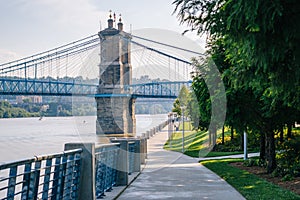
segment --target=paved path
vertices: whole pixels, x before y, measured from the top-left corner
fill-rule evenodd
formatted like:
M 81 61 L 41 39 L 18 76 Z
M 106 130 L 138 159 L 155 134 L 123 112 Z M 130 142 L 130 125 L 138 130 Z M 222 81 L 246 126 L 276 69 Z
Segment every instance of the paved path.
M 215 157 L 211 157 L 199 158 L 197 159 L 198 161 L 211 160 L 223 159 L 232 158 L 244 158 L 244 154 L 237 154 L 237 155 L 221 156 Z M 259 153 L 249 153 L 248 156 L 248 158 L 255 157 L 257 157 L 261 154 Z
M 148 141 L 148 154 L 147 165 L 141 174 L 124 192 L 118 199 L 121 200 L 156 199 L 163 200 L 167 199 L 174 200 L 181 200 L 186 199 L 195 200 L 199 199 L 226 200 L 239 200 L 246 199 L 237 192 L 237 191 L 218 176 L 197 162 L 200 159 L 191 158 L 180 153 L 163 150 L 163 145 L 167 138 L 167 132 L 160 132 Z

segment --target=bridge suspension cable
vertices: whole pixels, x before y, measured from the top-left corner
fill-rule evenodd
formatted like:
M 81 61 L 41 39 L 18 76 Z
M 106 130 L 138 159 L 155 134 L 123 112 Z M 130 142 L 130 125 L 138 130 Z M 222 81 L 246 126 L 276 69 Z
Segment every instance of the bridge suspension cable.
M 136 63 L 132 65 L 134 70 L 133 73 L 133 77 L 138 78 L 147 75 L 149 76 L 148 83 L 152 79 L 156 79 L 173 81 L 186 80 L 190 80 L 190 77 L 188 75 L 193 69 L 191 62 L 181 58 L 181 54 L 175 51 L 171 51 L 168 49 L 163 50 L 147 46 L 138 42 L 132 41 L 132 50 L 133 64 L 136 60 Z M 147 82 L 147 77 L 140 81 Z M 164 53 L 169 50 L 171 53 Z M 178 54 L 180 56 L 174 56 L 174 54 Z M 185 57 L 187 56 L 185 53 Z
M 191 53 L 199 55 L 204 56 L 204 54 L 194 51 L 183 48 L 182 48 L 175 46 L 164 43 L 149 39 L 134 35 L 132 35 L 133 37 L 146 41 L 158 44 L 164 46 L 170 47 L 175 49 L 180 50 Z
M 0 63 L 0 67 L 7 65 L 14 64 L 12 63 L 17 63 L 22 61 L 22 62 L 26 60 L 31 60 L 35 57 L 41 56 L 41 55 L 45 54 L 49 54 L 54 51 L 54 52 L 65 47 L 70 46 L 83 41 L 94 37 L 98 35 L 96 34 L 89 36 L 73 42 L 63 45 L 59 47 L 54 48 L 40 53 L 34 54 L 34 55 L 23 58 L 9 62 L 1 64 Z
M 140 43 L 133 41 L 131 41 L 132 43 L 142 47 L 149 50 L 165 56 L 171 58 L 175 60 L 177 60 L 183 63 L 192 64 L 191 62 L 187 61 L 177 57 L 171 55 L 158 50 L 144 45 Z
M 94 50 L 101 45 L 98 34 L 93 35 L 59 47 L 14 61 L 0 64 L 0 76 L 2 81 L 0 87 L 6 88 L 10 88 L 9 92 L 14 93 L 13 89 L 17 84 L 21 92 L 22 84 L 26 86 L 23 92 L 25 94 L 28 87 L 28 91 L 33 88 L 38 87 L 42 88 L 46 87 L 67 88 L 70 84 L 79 86 L 77 82 L 83 80 L 81 88 L 89 87 L 83 84 L 91 84 L 87 78 L 91 77 L 97 81 L 92 83 L 93 87 L 98 84 L 97 80 L 99 72 L 97 71 L 90 72 L 91 68 L 99 71 L 98 67 L 100 59 L 98 53 Z M 147 66 L 140 69 L 142 76 L 146 76 L 150 74 L 147 80 L 150 84 L 153 79 L 158 82 L 172 82 L 181 81 L 185 82 L 191 79 L 186 76 L 193 66 L 186 58 L 183 58 L 184 54 L 172 51 L 168 48 L 164 49 L 153 47 L 135 41 L 132 41 L 132 57 L 135 57 L 138 62 L 133 68 L 139 68 L 139 65 Z M 178 50 L 185 51 L 198 55 L 202 54 L 185 49 L 147 39 L 147 42 L 151 42 Z M 175 91 L 180 84 L 170 84 L 171 89 Z M 162 87 L 156 90 L 165 90 L 167 87 Z M 134 37 L 141 39 L 141 37 L 135 36 Z M 38 88 L 35 94 L 39 93 Z M 139 83 L 147 83 L 145 82 L 136 82 Z M 134 48 L 138 48 L 137 52 Z M 137 75 L 135 78 L 139 78 Z
M 87 51 L 96 47 L 100 45 L 100 40 L 97 35 L 93 35 L 83 39 L 52 49 L 41 53 L 14 61 L 2 64 L 0 64 L 0 74 L 6 74 L 13 71 L 20 70 L 32 67 L 37 64 L 40 64 L 46 62 L 65 58 L 65 57 L 74 55 Z

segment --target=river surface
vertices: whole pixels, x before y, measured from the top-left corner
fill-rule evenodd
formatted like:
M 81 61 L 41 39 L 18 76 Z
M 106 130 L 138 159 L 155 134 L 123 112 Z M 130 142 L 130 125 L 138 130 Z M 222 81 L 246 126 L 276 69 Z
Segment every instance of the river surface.
M 0 164 L 6 162 L 28 158 L 35 156 L 60 152 L 63 151 L 64 145 L 65 143 L 74 142 L 96 142 L 96 116 L 87 116 L 85 117 L 46 117 L 41 120 L 38 118 L 28 118 L 6 119 L 0 119 Z M 137 136 L 168 119 L 166 114 L 164 115 L 136 115 L 136 122 L 137 126 L 136 128 Z

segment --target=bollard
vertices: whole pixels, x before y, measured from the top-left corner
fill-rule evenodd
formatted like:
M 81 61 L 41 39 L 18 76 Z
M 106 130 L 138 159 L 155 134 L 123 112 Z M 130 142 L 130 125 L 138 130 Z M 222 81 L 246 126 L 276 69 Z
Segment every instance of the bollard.
M 150 131 L 146 131 L 146 138 L 149 139 L 150 137 Z
M 92 200 L 96 199 L 95 194 L 96 194 L 95 189 L 95 159 L 95 144 L 93 143 L 66 143 L 64 149 L 65 151 L 75 149 L 81 148 L 83 151 L 81 157 L 81 170 L 80 174 L 79 195 L 79 200 Z
M 129 149 L 128 144 L 128 140 L 122 140 L 118 139 L 120 140 L 111 140 L 112 143 L 120 143 L 120 149 L 117 161 L 117 174 L 116 185 L 119 186 L 124 186 L 128 185 L 128 178 L 129 166 L 128 151 Z

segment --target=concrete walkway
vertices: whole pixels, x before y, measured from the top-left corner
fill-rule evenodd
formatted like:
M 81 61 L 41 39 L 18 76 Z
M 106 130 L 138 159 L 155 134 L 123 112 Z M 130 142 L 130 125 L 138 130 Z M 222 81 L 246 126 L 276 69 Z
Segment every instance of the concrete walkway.
M 120 195 L 119 200 L 153 199 L 166 200 L 164 199 L 181 200 L 186 199 L 195 200 L 200 199 L 227 200 L 240 200 L 245 198 L 226 182 L 218 176 L 197 162 L 200 159 L 191 158 L 180 153 L 163 150 L 163 146 L 167 138 L 167 131 L 158 133 L 148 141 L 148 157 L 146 166 L 139 177 Z

